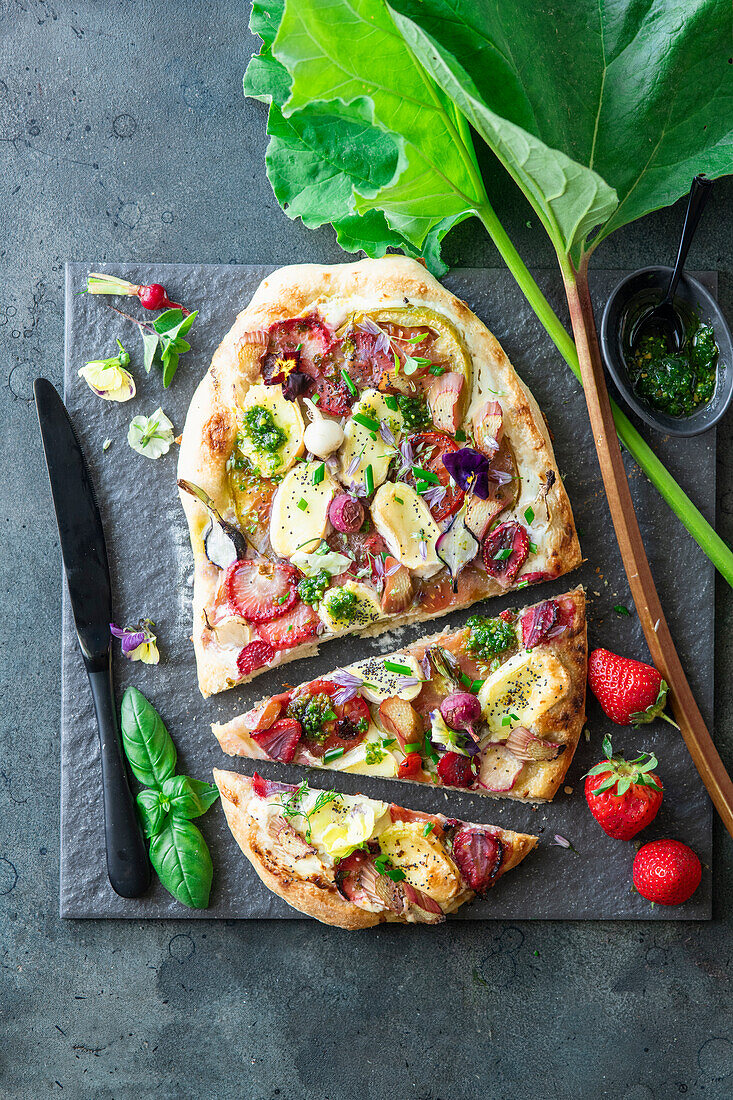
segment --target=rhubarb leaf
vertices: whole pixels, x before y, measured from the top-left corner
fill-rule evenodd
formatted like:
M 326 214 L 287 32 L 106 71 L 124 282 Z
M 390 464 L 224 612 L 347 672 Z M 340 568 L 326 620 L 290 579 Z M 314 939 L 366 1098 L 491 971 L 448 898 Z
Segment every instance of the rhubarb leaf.
M 733 167 L 733 118 L 732 9 L 728 0 L 656 0 L 598 4 L 598 0 L 576 0 L 563 8 L 561 28 L 556 7 L 509 0 L 490 5 L 478 0 L 390 0 L 394 8 L 414 21 L 465 67 L 485 107 L 584 166 L 594 169 L 618 194 L 619 204 L 594 239 L 594 246 L 615 229 L 687 194 L 692 176 L 703 171 L 711 178 L 730 173 Z

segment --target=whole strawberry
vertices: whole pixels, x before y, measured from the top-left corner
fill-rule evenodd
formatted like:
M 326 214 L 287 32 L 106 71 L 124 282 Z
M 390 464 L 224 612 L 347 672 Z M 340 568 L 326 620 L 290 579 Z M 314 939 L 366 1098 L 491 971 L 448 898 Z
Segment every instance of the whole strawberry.
M 591 653 L 588 665 L 588 682 L 606 715 L 618 724 L 637 726 L 648 723 L 659 717 L 676 725 L 663 711 L 666 701 L 667 685 L 657 670 L 651 666 L 633 659 L 617 655 L 600 647 Z
M 606 833 L 615 839 L 628 840 L 648 825 L 656 815 L 662 802 L 663 790 L 661 780 L 652 770 L 658 765 L 654 755 L 643 754 L 628 762 L 621 755 L 613 754 L 610 738 L 604 737 L 603 748 L 606 759 L 591 769 L 585 777 L 585 794 L 590 811 Z
M 700 860 L 693 850 L 686 845 L 676 840 L 663 839 L 648 843 L 639 849 L 633 863 L 633 884 L 642 897 L 659 904 L 668 905 L 682 904 L 690 898 L 700 884 L 702 873 Z

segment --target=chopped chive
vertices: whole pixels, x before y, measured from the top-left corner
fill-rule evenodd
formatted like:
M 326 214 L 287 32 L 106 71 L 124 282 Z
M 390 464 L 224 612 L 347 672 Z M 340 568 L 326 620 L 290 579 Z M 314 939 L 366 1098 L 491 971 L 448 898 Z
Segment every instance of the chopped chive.
M 403 664 L 386 660 L 384 662 L 384 667 L 387 671 L 409 676 L 413 676 L 413 669 L 404 664 Z
M 382 742 L 381 742 L 384 747 L 388 747 L 392 745 L 396 742 L 396 738 L 382 738 Z
M 397 352 L 393 348 L 393 355 L 394 361 L 395 373 L 399 373 L 400 367 L 400 361 Z
M 630 610 L 626 606 L 619 604 L 614 605 L 614 610 L 617 614 L 621 615 L 630 616 L 631 614 Z
M 530 541 L 529 544 L 529 551 L 534 554 L 538 553 L 538 548 L 536 543 Z
M 493 556 L 493 560 L 500 561 L 507 560 L 511 556 L 512 552 L 512 547 L 503 547 Z
M 427 822 L 424 828 L 422 833 L 423 837 L 428 837 L 431 832 L 433 831 L 434 827 L 434 822 Z
M 343 756 L 345 751 L 344 747 L 336 747 L 326 751 L 323 758 L 325 763 L 328 763 Z
M 530 506 L 525 509 L 524 514 L 526 521 L 530 524 L 534 521 L 535 515 L 533 508 Z
M 367 495 L 371 495 L 374 490 L 374 486 L 373 469 L 371 463 L 366 467 L 365 474 L 365 487 Z
M 440 480 L 437 474 L 432 471 L 423 468 L 419 466 L 413 466 L 412 469 L 414 475 L 428 482 L 435 484 L 440 484 Z
M 384 398 L 385 403 L 388 408 L 393 411 L 399 411 L 399 407 L 397 399 L 394 395 L 390 394 L 386 394 Z
M 316 393 L 311 397 L 312 402 L 317 405 L 319 402 L 320 398 L 320 394 Z
M 404 501 L 402 498 L 395 496 L 395 501 L 401 505 L 405 504 L 404 503 Z
M 284 603 L 288 600 L 289 596 L 287 593 L 277 598 L 275 602 L 280 605 Z
M 409 754 L 416 753 L 420 752 L 422 748 L 422 743 L 420 742 L 405 743 L 404 750 L 405 754 Z
M 393 881 L 398 882 L 404 880 L 406 876 L 404 872 L 398 868 L 390 867 L 386 869 L 386 875 Z
M 529 586 L 529 582 L 525 580 L 524 580 L 520 582 L 515 586 L 518 590 L 519 589 L 525 588 Z
M 430 368 L 430 374 L 435 376 L 439 376 L 446 372 L 447 368 L 437 365 L 432 365 Z
M 486 681 L 483 679 L 476 679 L 471 682 L 469 690 L 474 694 L 478 693 L 478 692 Z
M 373 418 L 361 413 L 355 413 L 352 418 L 357 423 L 366 428 L 370 431 L 375 433 L 379 432 L 379 422 Z
M 509 716 L 504 716 L 501 721 L 502 726 L 509 726 L 511 723 L 511 717 Z
M 298 502 L 298 508 L 303 511 L 306 511 L 308 508 L 308 503 L 305 498 L 301 498 Z
M 467 438 L 465 433 L 462 429 L 458 429 L 455 433 L 454 439 L 458 442 L 465 442 Z
M 358 392 L 357 388 L 346 369 L 342 368 L 340 373 L 343 380 L 353 396 L 357 396 Z
M 325 463 L 321 463 L 315 470 L 313 474 L 313 484 L 317 486 L 324 480 L 325 474 Z

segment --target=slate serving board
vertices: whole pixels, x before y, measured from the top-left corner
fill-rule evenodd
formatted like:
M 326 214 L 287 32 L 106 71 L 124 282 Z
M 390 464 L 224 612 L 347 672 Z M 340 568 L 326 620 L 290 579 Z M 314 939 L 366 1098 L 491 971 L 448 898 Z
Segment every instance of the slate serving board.
M 270 266 L 104 264 L 67 264 L 65 396 L 95 479 L 108 541 L 118 624 L 131 624 L 144 615 L 156 621 L 162 658 L 158 668 L 115 658 L 118 694 L 132 682 L 158 707 L 178 747 L 179 770 L 209 780 L 213 766 L 251 772 L 253 763 L 224 756 L 209 729 L 211 721 L 228 719 L 283 685 L 324 674 L 335 666 L 410 642 L 423 632 L 418 625 L 372 639 L 353 638 L 323 646 L 319 656 L 261 676 L 254 683 L 205 701 L 197 690 L 190 632 L 192 558 L 175 484 L 177 448 L 155 463 L 132 452 L 125 439 L 130 418 L 162 406 L 179 433 L 192 395 L 219 342 Z M 679 735 L 662 721 L 638 731 L 614 727 L 589 698 L 590 743 L 582 739 L 565 784 L 552 804 L 537 807 L 337 773 L 315 773 L 282 764 L 259 765 L 268 777 L 329 787 L 331 775 L 340 789 L 539 834 L 539 848 L 483 899 L 463 908 L 455 919 L 710 919 L 711 877 L 708 868 L 692 901 L 678 908 L 652 907 L 631 889 L 631 867 L 636 846 L 608 839 L 587 812 L 580 777 L 600 757 L 603 734 L 611 732 L 616 750 L 656 750 L 665 787 L 663 808 L 643 839 L 676 836 L 692 845 L 709 869 L 712 849 L 712 807 Z M 520 593 L 530 603 L 583 582 L 589 596 L 589 641 L 645 659 L 649 655 L 632 606 L 605 499 L 581 390 L 507 271 L 455 270 L 443 281 L 488 324 L 537 398 L 553 431 L 558 462 L 572 503 L 586 561 L 573 575 Z M 183 918 L 292 918 L 300 915 L 264 888 L 232 838 L 218 804 L 199 822 L 211 847 L 215 872 L 210 908 L 203 914 L 178 905 L 156 881 L 146 897 L 130 902 L 114 895 L 105 869 L 98 745 L 89 690 L 77 647 L 64 583 L 63 642 L 60 913 L 62 917 Z M 630 458 L 627 468 L 647 550 L 673 634 L 699 704 L 709 724 L 713 716 L 714 569 Z M 201 311 L 189 337 L 194 349 L 183 358 L 172 387 L 164 392 L 159 371 L 144 376 L 139 332 L 109 308 L 110 299 L 81 295 L 88 270 L 105 270 L 137 282 L 163 282 L 171 297 Z M 691 439 L 669 439 L 646 431 L 657 453 L 711 521 L 715 519 L 715 432 Z M 87 360 L 113 354 L 118 335 L 131 353 L 138 397 L 123 406 L 98 399 L 76 373 Z M 595 272 L 592 289 L 598 307 L 624 272 Z M 564 311 L 559 277 L 547 272 L 537 277 L 556 310 Z M 491 614 L 518 602 L 517 595 L 490 601 Z M 141 319 L 145 315 L 135 298 L 115 302 Z M 570 839 L 576 852 L 554 845 L 555 833 Z M 450 625 L 460 626 L 470 611 L 449 616 Z M 633 609 L 630 618 L 613 612 L 618 603 Z M 714 293 L 718 277 L 709 273 L 704 280 Z

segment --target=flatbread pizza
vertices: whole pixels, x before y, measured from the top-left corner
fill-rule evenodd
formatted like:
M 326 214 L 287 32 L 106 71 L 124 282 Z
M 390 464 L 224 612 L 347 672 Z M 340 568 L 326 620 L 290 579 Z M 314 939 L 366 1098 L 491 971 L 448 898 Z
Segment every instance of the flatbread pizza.
M 577 746 L 585 719 L 587 648 L 584 592 L 579 589 L 518 611 L 504 611 L 498 617 L 471 616 L 465 628 L 424 638 L 393 654 L 373 656 L 260 701 L 252 710 L 212 729 L 225 753 L 260 760 L 273 760 L 315 768 L 419 782 L 492 796 L 535 802 L 551 800 L 562 783 Z
M 355 632 L 373 634 L 407 623 L 428 620 L 492 596 L 565 574 L 581 561 L 571 509 L 556 466 L 550 436 L 538 406 L 491 333 L 472 312 L 413 259 L 391 256 L 335 266 L 299 265 L 280 269 L 265 279 L 218 348 L 189 408 L 180 450 L 179 482 L 194 554 L 193 635 L 201 691 L 206 696 L 254 678 L 261 671 L 316 652 L 321 641 Z
M 437 924 L 463 904 L 493 887 L 502 876 L 518 865 L 537 843 L 537 837 L 491 826 L 468 823 L 455 818 L 412 811 L 391 803 L 300 786 L 271 782 L 255 774 L 252 779 L 234 772 L 215 770 L 214 775 L 231 832 L 264 884 L 299 911 L 327 924 L 355 931 L 387 922 Z

